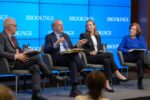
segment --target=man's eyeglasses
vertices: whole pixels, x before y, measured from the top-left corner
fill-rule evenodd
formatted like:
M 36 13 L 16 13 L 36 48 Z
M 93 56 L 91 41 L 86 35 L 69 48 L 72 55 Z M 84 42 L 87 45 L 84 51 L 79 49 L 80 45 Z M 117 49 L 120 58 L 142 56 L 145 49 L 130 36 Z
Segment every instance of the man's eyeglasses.
M 16 27 L 18 26 L 15 24 L 9 24 Z

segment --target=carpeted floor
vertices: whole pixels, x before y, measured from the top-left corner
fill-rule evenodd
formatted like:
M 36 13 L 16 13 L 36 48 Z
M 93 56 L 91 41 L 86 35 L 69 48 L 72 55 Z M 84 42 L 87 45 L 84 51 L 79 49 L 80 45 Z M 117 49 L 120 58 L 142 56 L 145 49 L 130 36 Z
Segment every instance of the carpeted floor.
M 121 83 L 121 85 L 114 85 L 113 87 L 115 91 L 116 92 L 112 93 L 104 92 L 104 95 L 109 98 L 111 99 L 109 100 L 150 100 L 150 79 L 144 79 L 143 82 L 144 86 L 144 90 L 138 90 L 136 85 L 137 81 L 138 80 L 131 80 L 126 83 Z M 60 87 L 59 90 L 59 94 L 57 97 L 56 87 L 51 87 L 49 88 L 45 88 L 43 94 L 44 96 L 48 98 L 48 100 L 74 100 L 74 98 L 68 97 L 70 91 L 70 87 L 67 87 L 66 91 L 65 89 L 64 91 L 64 87 Z M 27 93 L 19 93 L 18 98 L 18 100 L 31 100 L 31 94 Z M 85 85 L 84 85 L 79 88 L 82 90 L 83 94 L 86 94 L 87 93 L 87 89 Z M 144 97 L 148 97 L 146 98 L 144 98 Z M 30 89 L 29 91 L 31 91 Z M 142 99 L 141 97 L 142 97 L 143 97 Z

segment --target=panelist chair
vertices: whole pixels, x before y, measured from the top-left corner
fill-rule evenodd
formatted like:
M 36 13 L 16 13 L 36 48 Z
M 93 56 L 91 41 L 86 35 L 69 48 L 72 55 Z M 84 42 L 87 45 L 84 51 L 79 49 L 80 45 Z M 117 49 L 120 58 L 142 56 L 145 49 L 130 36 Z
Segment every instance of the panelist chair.
M 81 54 L 83 58 L 83 60 L 86 66 L 86 68 L 90 68 L 92 71 L 96 70 L 103 69 L 104 66 L 101 64 L 92 64 L 87 62 L 87 60 L 86 56 L 84 52 L 81 53 Z M 86 70 L 86 69 L 85 68 L 85 70 Z
M 125 67 L 121 70 L 122 73 L 124 68 L 126 69 L 126 75 L 128 78 L 128 73 L 129 67 L 132 68 L 136 68 L 137 66 L 137 64 L 136 63 L 126 62 L 124 59 L 122 51 L 117 51 L 118 57 L 121 65 Z M 126 68 L 126 66 L 127 66 L 127 67 Z
M 58 76 L 59 75 L 62 73 L 66 74 L 64 75 L 67 76 L 67 73 L 71 71 L 70 70 L 69 67 L 65 66 L 57 66 L 53 64 L 53 60 L 52 59 L 51 54 L 47 54 L 44 59 L 44 61 L 49 67 L 50 65 L 50 68 L 52 72 L 55 71 L 56 71 Z M 59 84 L 57 81 L 57 95 L 59 95 Z M 41 48 L 41 52 L 44 53 L 44 44 Z M 65 82 L 65 90 L 66 88 L 66 80 Z M 43 87 L 44 89 L 45 84 Z
M 83 60 L 86 66 L 86 68 L 91 68 L 93 70 L 91 71 L 98 70 L 103 70 L 104 66 L 101 64 L 92 64 L 87 62 L 86 54 L 83 52 L 81 54 L 83 58 Z M 107 46 L 106 45 L 108 44 L 102 43 L 101 45 L 104 52 L 106 52 Z
M 8 74 L 12 76 L 15 76 L 15 90 L 16 100 L 18 97 L 18 90 L 19 76 L 29 74 L 31 74 L 29 70 L 10 70 L 9 63 L 8 65 L 8 60 L 5 58 L 0 58 L 0 75 L 3 76 L 7 75 Z M 24 81 L 24 86 L 25 84 L 25 79 Z
M 148 51 L 144 57 L 144 64 L 147 65 L 148 68 L 150 68 L 150 51 Z
M 98 71 L 104 70 L 104 68 L 103 64 L 92 64 L 87 62 L 86 54 L 83 52 L 81 54 L 84 62 L 86 66 L 87 67 L 83 70 L 88 71 L 93 71 L 100 70 Z M 103 51 L 105 52 L 107 52 L 106 49 L 107 51 L 107 47 L 106 44 L 103 43 L 102 46 Z M 111 84 L 113 88 L 113 80 L 111 78 Z

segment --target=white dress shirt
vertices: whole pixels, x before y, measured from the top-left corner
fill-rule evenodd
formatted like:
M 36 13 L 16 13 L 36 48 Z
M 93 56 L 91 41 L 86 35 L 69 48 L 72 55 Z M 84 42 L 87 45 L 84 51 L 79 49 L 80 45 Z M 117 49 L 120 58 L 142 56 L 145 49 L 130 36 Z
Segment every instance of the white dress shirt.
M 91 38 L 93 42 L 95 51 L 98 51 L 97 45 L 97 41 L 95 36 L 93 35 L 91 35 Z
M 60 52 L 63 51 L 67 50 L 64 48 L 62 41 L 59 45 L 60 45 Z M 56 33 L 55 31 L 55 34 L 58 40 L 59 38 L 60 40 L 60 38 L 62 34 Z M 58 47 L 54 45 L 54 48 Z

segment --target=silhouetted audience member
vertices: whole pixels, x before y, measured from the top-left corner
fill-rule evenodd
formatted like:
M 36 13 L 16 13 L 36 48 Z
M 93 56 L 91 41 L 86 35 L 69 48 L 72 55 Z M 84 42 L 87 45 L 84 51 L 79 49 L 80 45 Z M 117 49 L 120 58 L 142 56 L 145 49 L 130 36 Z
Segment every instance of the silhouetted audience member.
M 105 75 L 101 72 L 97 71 L 93 71 L 95 72 L 92 72 L 88 74 L 86 84 L 88 88 L 88 95 L 85 96 L 81 95 L 78 96 L 74 99 L 77 100 L 109 100 L 109 99 L 104 97 L 102 94 L 103 90 L 105 87 L 106 80 Z
M 14 95 L 13 94 L 12 90 L 9 88 L 3 85 L 0 85 L 0 100 L 16 100 Z

